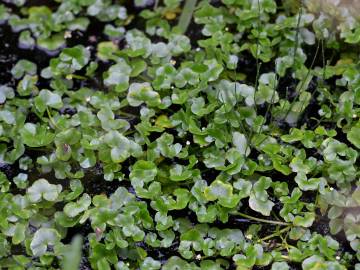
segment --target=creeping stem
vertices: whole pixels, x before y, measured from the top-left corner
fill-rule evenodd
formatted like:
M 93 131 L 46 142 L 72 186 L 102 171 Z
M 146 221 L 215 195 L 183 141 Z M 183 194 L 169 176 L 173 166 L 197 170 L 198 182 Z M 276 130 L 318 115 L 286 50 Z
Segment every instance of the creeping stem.
M 269 220 L 255 217 L 242 213 L 238 212 L 234 214 L 238 216 L 239 216 L 255 221 L 262 223 L 266 223 L 270 224 L 283 226 L 287 226 L 291 225 L 290 223 L 279 221 Z

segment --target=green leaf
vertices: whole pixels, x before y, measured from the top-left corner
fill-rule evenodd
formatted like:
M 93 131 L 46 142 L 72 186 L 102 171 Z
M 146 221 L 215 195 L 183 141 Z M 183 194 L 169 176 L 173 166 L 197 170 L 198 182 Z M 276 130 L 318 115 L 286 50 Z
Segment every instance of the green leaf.
M 142 160 L 138 160 L 133 166 L 130 173 L 130 180 L 135 182 L 136 183 L 142 182 L 146 183 L 150 182 L 154 180 L 157 174 L 157 168 L 155 164 L 153 162 L 149 161 Z
M 290 269 L 289 265 L 285 262 L 276 262 L 272 264 L 271 270 L 288 270 Z
M 297 216 L 295 217 L 293 222 L 295 226 L 307 227 L 311 227 L 315 219 L 315 213 L 310 212 L 306 212 L 303 217 L 299 216 Z
M 259 178 L 259 179 L 253 186 L 252 192 L 251 192 L 249 200 L 249 205 L 251 209 L 260 213 L 265 216 L 270 216 L 270 215 L 272 208 L 275 204 L 271 201 L 268 199 L 268 195 L 266 191 L 271 185 L 271 179 L 268 177 L 263 177 L 263 176 Z
M 109 262 L 105 259 L 107 258 L 100 258 L 102 259 L 98 260 L 96 264 L 98 269 L 101 270 L 111 270 L 111 268 Z
M 276 91 L 277 82 L 275 73 L 265 73 L 260 76 L 259 81 L 258 91 L 257 91 L 255 96 L 256 104 L 262 104 L 266 102 L 269 103 L 274 103 L 278 102 L 279 98 L 278 94 Z
M 1 110 L 0 113 L 0 121 L 2 121 L 8 124 L 15 124 L 15 120 L 16 121 L 14 113 L 11 112 L 7 110 Z
M 235 182 L 234 183 L 233 185 L 235 189 L 239 190 L 239 195 L 240 199 L 244 198 L 249 197 L 249 196 L 251 192 L 252 187 L 252 183 L 251 182 L 244 179 L 240 179 Z
M 119 163 L 122 162 L 127 159 L 130 155 L 137 156 L 141 153 L 141 149 L 139 145 L 132 141 L 128 139 L 117 131 L 109 131 L 103 138 L 104 142 L 111 148 L 110 153 L 111 160 L 115 163 Z
M 129 88 L 127 96 L 127 100 L 128 100 L 130 106 L 136 107 L 141 105 L 142 103 L 146 103 L 148 106 L 153 107 L 159 106 L 161 103 L 160 95 L 152 89 L 151 85 L 149 83 L 145 82 L 146 83 L 132 83 Z
M 211 59 L 209 60 L 205 60 L 204 63 L 207 67 L 207 71 L 201 74 L 202 79 L 209 82 L 214 81 L 218 78 L 223 70 L 223 69 L 222 65 L 217 62 L 216 59 Z
M 263 201 L 258 199 L 254 196 L 251 196 L 250 194 L 249 205 L 252 210 L 259 212 L 263 215 L 266 216 L 270 216 L 270 215 L 272 208 L 275 204 L 269 200 Z
M 38 93 L 40 94 L 34 99 L 36 108 L 39 112 L 43 113 L 46 109 L 48 107 L 56 109 L 60 109 L 63 105 L 63 103 L 60 95 L 59 95 L 48 90 L 42 90 Z
M 38 77 L 36 76 L 25 75 L 22 80 L 18 83 L 17 88 L 17 92 L 18 92 L 20 96 L 28 96 L 32 94 L 35 95 L 38 91 L 36 84 L 38 80 Z
M 15 225 L 15 227 L 14 234 L 12 238 L 12 243 L 15 245 L 17 245 L 23 242 L 24 241 L 26 236 L 25 235 L 26 228 L 24 224 L 19 223 Z
M 248 143 L 246 138 L 245 135 L 244 135 L 239 132 L 233 132 L 232 135 L 232 141 L 234 146 L 240 154 L 245 155 L 247 155 L 246 156 L 250 154 L 250 147 L 248 147 Z
M 221 80 L 217 85 L 217 87 L 218 91 L 217 96 L 221 104 L 225 104 L 227 109 L 226 108 L 227 111 L 236 104 L 240 102 L 244 99 L 245 99 L 245 105 L 250 106 L 254 105 L 254 94 L 255 90 L 253 87 L 243 84 L 242 84 L 231 82 L 227 80 Z
M 0 104 L 5 103 L 6 99 L 10 99 L 14 98 L 15 94 L 13 88 L 9 87 L 5 85 L 1 85 L 0 88 Z
M 30 202 L 35 203 L 40 202 L 42 199 L 53 202 L 56 201 L 62 189 L 62 185 L 57 185 L 49 184 L 49 182 L 45 179 L 39 179 L 34 182 L 31 187 L 28 188 L 27 193 L 28 198 Z
M 20 131 L 20 133 L 24 143 L 25 144 L 31 147 L 39 147 L 48 145 L 52 143 L 54 139 L 55 135 L 47 129 L 47 127 L 43 125 L 39 126 L 32 123 L 26 123 Z
M 54 140 L 55 144 L 59 145 L 62 144 L 74 145 L 78 143 L 79 142 L 81 138 L 81 134 L 77 129 L 73 128 L 69 128 L 69 129 L 64 130 L 57 133 Z
M 59 57 L 59 58 L 62 62 L 68 64 L 72 71 L 73 70 L 79 70 L 83 68 L 89 61 L 90 57 L 90 53 L 88 49 L 81 45 L 77 45 L 77 46 L 70 48 L 65 48 L 61 53 Z
M 360 126 L 353 126 L 347 134 L 347 139 L 358 148 L 360 149 Z
M 106 24 L 108 25 L 105 25 L 104 32 L 106 35 L 112 38 L 119 38 L 123 36 L 125 32 L 125 31 L 124 27 L 114 27 L 114 26 L 110 24 Z
M 48 228 L 41 228 L 36 231 L 32 240 L 30 244 L 30 248 L 34 256 L 41 256 L 46 253 L 48 246 L 50 245 L 52 246 L 56 244 L 60 241 L 60 236 L 58 232 L 54 229 Z
M 87 194 L 85 192 L 81 198 L 76 201 L 78 202 L 71 202 L 65 205 L 64 209 L 64 213 L 69 217 L 72 218 L 78 216 L 78 215 L 86 210 L 87 210 L 91 203 L 91 197 Z
M 192 177 L 192 171 L 187 169 L 186 167 L 178 164 L 175 164 L 170 170 L 170 180 L 175 181 L 184 181 Z
M 35 39 L 33 37 L 32 39 L 31 32 L 27 30 L 21 32 L 19 38 L 19 47 L 25 49 L 32 49 L 34 47 L 35 43 Z
M 159 261 L 157 261 L 150 257 L 146 257 L 141 264 L 140 269 L 143 270 L 157 270 L 161 268 L 161 262 Z
M 42 48 L 47 50 L 52 51 L 59 49 L 59 48 L 64 46 L 65 44 L 64 34 L 63 33 L 59 33 L 59 34 L 52 35 L 51 37 L 45 38 L 38 38 L 37 41 L 37 45 Z
M 13 181 L 19 189 L 25 189 L 28 185 L 28 175 L 23 173 L 19 173 L 18 175 L 13 178 Z
M 37 66 L 33 62 L 23 59 L 21 60 L 19 60 L 11 70 L 11 73 L 15 79 L 19 79 L 23 77 L 25 74 L 32 75 L 36 75 L 37 70 Z
M 219 180 L 216 180 L 212 182 L 210 186 L 205 188 L 204 190 L 204 194 L 205 198 L 209 201 L 212 201 L 219 200 L 219 204 L 225 207 L 231 208 L 235 207 L 238 203 L 241 197 L 233 195 L 233 189 L 232 185 L 223 182 Z
M 82 249 L 83 241 L 81 236 L 77 235 L 72 239 L 71 244 L 65 251 L 63 256 L 62 265 L 62 269 L 71 270 L 78 270 L 80 266 L 80 264 L 82 257 Z
M 174 137 L 172 134 L 164 133 L 156 140 L 157 144 L 157 148 L 164 157 L 172 158 L 178 155 L 182 149 L 182 145 L 178 143 L 174 144 L 173 145 Z
M 104 84 L 107 86 L 114 86 L 116 92 L 122 92 L 127 90 L 129 86 L 129 79 L 132 69 L 123 58 L 119 58 L 116 64 L 110 67 L 108 71 L 105 73 L 104 80 Z

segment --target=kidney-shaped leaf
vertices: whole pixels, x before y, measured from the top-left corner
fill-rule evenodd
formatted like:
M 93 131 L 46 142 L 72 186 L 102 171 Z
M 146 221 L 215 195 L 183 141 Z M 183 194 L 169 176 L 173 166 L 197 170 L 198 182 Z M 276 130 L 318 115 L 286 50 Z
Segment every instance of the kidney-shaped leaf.
M 54 245 L 60 241 L 60 236 L 58 232 L 54 229 L 48 228 L 40 228 L 40 229 L 36 231 L 30 245 L 30 248 L 34 256 L 40 256 L 44 254 L 45 254 L 49 245 L 53 246 Z
M 63 105 L 62 99 L 61 99 L 60 95 L 59 95 L 48 90 L 41 90 L 38 96 L 34 99 L 36 108 L 38 111 L 43 112 L 46 110 L 46 107 L 52 107 L 50 108 L 60 109 Z
M 358 126 L 353 126 L 347 134 L 347 139 L 358 148 L 360 149 L 360 125 L 356 125 Z
M 75 217 L 86 210 L 87 210 L 91 203 L 91 197 L 87 194 L 86 193 L 76 202 L 71 202 L 65 205 L 64 209 L 64 213 L 69 217 Z
M 146 82 L 144 83 L 135 83 L 131 84 L 129 89 L 128 92 L 127 99 L 130 105 L 131 106 L 136 107 L 144 103 L 151 107 L 155 107 L 161 104 L 161 102 L 160 95 L 152 89 L 150 83 Z
M 130 175 L 130 179 L 137 182 L 141 181 L 146 183 L 151 181 L 154 180 L 154 179 L 157 174 L 157 170 L 156 166 L 153 162 L 149 161 L 139 160 L 134 165 L 131 171 Z
M 32 123 L 26 123 L 20 131 L 20 133 L 24 143 L 25 144 L 31 147 L 38 147 L 45 146 L 53 142 L 54 138 L 54 134 L 49 131 L 45 126 L 42 126 L 36 125 Z
M 30 202 L 35 203 L 40 201 L 43 199 L 49 201 L 55 201 L 58 197 L 62 189 L 62 185 L 55 185 L 51 184 L 45 179 L 39 179 L 34 182 L 31 187 L 28 188 L 27 193 L 28 198 Z

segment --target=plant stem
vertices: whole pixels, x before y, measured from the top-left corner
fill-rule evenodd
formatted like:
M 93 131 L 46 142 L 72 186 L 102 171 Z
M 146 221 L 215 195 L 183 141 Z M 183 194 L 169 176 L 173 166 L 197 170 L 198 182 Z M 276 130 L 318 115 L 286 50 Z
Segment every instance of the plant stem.
M 295 41 L 295 45 L 293 55 L 293 65 L 295 65 L 296 56 L 298 47 L 299 39 L 299 35 L 300 25 L 303 9 L 303 4 L 302 0 L 300 0 L 300 6 L 298 19 L 296 29 Z
M 131 118 L 138 118 L 138 115 L 133 114 L 121 111 L 119 111 L 118 114 L 124 116 Z
M 325 47 L 324 42 L 325 44 L 324 39 L 321 39 L 322 50 L 322 54 L 323 68 L 323 72 L 322 77 L 323 75 L 322 82 L 323 83 L 324 83 L 326 76 L 326 62 L 327 62 L 325 58 L 325 50 L 324 45 Z
M 292 226 L 288 226 L 284 228 L 278 231 L 277 231 L 274 233 L 258 240 L 259 241 L 265 241 L 277 236 L 281 235 L 284 232 L 288 231 L 291 227 Z
M 273 225 L 288 226 L 292 224 L 280 221 L 276 221 L 264 219 L 251 216 L 243 213 L 237 212 L 234 214 L 251 220 L 253 220 L 262 223 L 275 224 Z
M 48 106 L 47 108 L 46 106 L 47 115 L 48 113 L 49 120 L 54 127 L 54 128 L 58 128 L 52 117 L 51 113 Z
M 260 29 L 261 17 L 261 13 L 260 0 L 257 0 L 258 10 L 258 15 L 257 30 L 256 49 L 256 71 L 255 84 L 253 97 L 254 103 L 254 108 L 256 116 L 257 114 L 257 110 L 255 98 L 256 98 L 256 94 L 258 89 L 260 73 L 261 64 L 259 61 L 259 51 L 260 39 L 259 41 L 260 35 Z M 249 140 L 248 138 L 248 143 L 245 150 L 245 155 L 250 146 L 253 135 L 253 127 L 250 131 Z
M 235 101 L 236 99 L 235 109 L 236 113 L 238 112 L 237 108 L 239 101 L 237 93 L 237 79 L 236 81 L 237 75 L 237 65 L 236 63 L 235 72 L 235 81 L 234 85 L 235 91 Z M 240 118 L 238 118 L 238 123 L 241 131 L 244 135 L 246 138 L 247 142 L 251 141 L 247 134 Z M 246 150 L 245 153 L 246 155 Z
M 194 11 L 196 6 L 197 0 L 186 0 L 185 4 L 180 17 L 179 19 L 178 26 L 181 32 L 181 33 L 185 33 L 191 21 L 192 17 Z
M 70 80 L 74 78 L 75 79 L 84 80 L 88 79 L 87 77 L 80 75 L 74 74 L 70 74 L 66 76 L 66 79 Z
M 316 59 L 318 55 L 320 47 L 320 42 L 318 42 L 318 43 L 314 57 L 311 64 L 305 77 L 302 81 L 294 99 L 294 100 L 290 105 L 290 106 L 287 111 L 284 118 L 282 119 L 284 120 L 286 119 L 288 115 L 291 111 L 297 99 L 301 93 L 306 82 L 309 77 Z M 302 104 L 300 112 L 300 114 L 303 107 L 305 100 Z M 314 93 L 318 89 L 315 89 Z
M 136 132 L 135 130 L 129 130 L 123 133 L 124 136 L 130 135 Z
M 152 80 L 152 79 L 145 75 L 141 74 L 139 74 L 138 77 L 139 78 L 143 80 L 145 82 L 151 82 Z
M 256 69 L 255 88 L 254 94 L 255 112 L 256 110 L 255 95 L 257 91 L 258 87 L 258 83 L 260 72 L 260 67 L 261 65 L 259 61 L 259 45 L 260 40 L 259 39 L 260 35 L 260 31 L 261 15 L 260 1 L 259 0 L 257 1 L 258 7 L 258 17 L 257 30 L 256 49 Z
M 159 4 L 159 0 L 155 0 L 154 9 L 155 11 L 157 9 Z
M 264 120 L 261 125 L 258 133 L 260 134 L 262 131 L 262 129 L 264 125 L 266 122 L 269 111 L 271 111 L 272 105 L 273 107 L 274 98 L 275 96 L 278 83 L 278 78 L 276 74 L 275 76 L 275 80 L 273 88 L 273 93 L 271 99 L 270 104 L 268 104 L 264 118 Z M 271 124 L 271 119 L 270 122 Z

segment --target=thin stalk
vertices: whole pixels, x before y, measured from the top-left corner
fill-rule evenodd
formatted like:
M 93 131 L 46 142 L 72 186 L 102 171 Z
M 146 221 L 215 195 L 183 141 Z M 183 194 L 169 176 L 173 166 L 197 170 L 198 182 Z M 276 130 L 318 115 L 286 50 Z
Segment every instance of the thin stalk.
M 293 55 L 293 65 L 295 65 L 297 51 L 299 43 L 299 33 L 301 20 L 302 16 L 303 8 L 303 2 L 304 1 L 300 0 L 300 3 L 299 14 L 296 29 L 295 41 L 295 45 Z
M 76 74 L 70 74 L 66 76 L 66 79 L 70 80 L 72 79 L 87 80 L 88 78 L 88 77 Z
M 283 226 L 287 226 L 291 225 L 290 223 L 279 221 L 269 220 L 255 217 L 242 213 L 238 212 L 234 214 L 238 216 L 240 216 L 246 218 L 250 220 L 256 221 L 262 223 L 266 223 L 270 224 Z
M 286 234 L 284 238 L 282 235 L 279 235 L 280 239 L 281 237 L 282 243 L 283 244 L 284 244 L 287 251 L 288 253 L 289 251 L 289 246 L 286 240 L 287 236 L 288 238 L 289 231 L 288 230 Z
M 146 82 L 151 82 L 152 80 L 153 79 L 147 76 L 146 75 L 140 74 L 139 76 L 138 74 L 138 78 L 139 78 Z
M 249 143 L 249 138 L 247 133 L 245 132 L 245 128 L 242 123 L 241 119 L 239 118 L 238 120 L 239 126 L 242 132 L 246 138 L 246 139 Z M 236 105 L 234 106 L 237 106 L 238 102 L 239 102 L 237 92 L 237 83 L 236 85 L 237 81 L 236 82 L 237 74 L 237 69 L 236 71 L 237 65 L 235 68 L 235 85 L 234 83 L 235 93 Z M 238 112 L 237 109 L 236 112 Z M 246 154 L 246 151 L 245 152 Z
M 53 118 L 50 111 L 48 107 L 46 107 L 47 115 L 48 113 L 49 120 L 54 127 L 57 128 L 58 128 L 58 127 L 53 119 Z
M 196 6 L 197 0 L 186 0 L 185 4 L 180 17 L 179 19 L 178 26 L 181 32 L 181 33 L 185 33 L 191 21 L 192 17 L 194 11 Z
M 256 116 L 257 114 L 257 109 L 255 99 L 256 93 L 258 88 L 261 64 L 259 61 L 259 46 L 260 41 L 259 39 L 260 33 L 261 13 L 260 0 L 257 0 L 258 10 L 258 16 L 257 31 L 256 48 L 256 70 L 255 85 L 253 98 L 254 102 L 254 108 Z M 250 146 L 253 133 L 253 129 L 251 129 L 247 146 L 245 150 L 245 154 Z
M 154 9 L 155 11 L 157 9 L 159 4 L 159 0 L 155 0 Z
M 131 118 L 137 118 L 140 116 L 133 114 L 121 111 L 119 111 L 118 114 L 124 116 Z
M 317 88 L 311 93 L 310 100 L 314 97 L 315 94 L 318 90 L 318 88 Z M 302 111 L 305 103 L 305 101 L 301 104 L 300 111 L 301 112 Z M 316 56 L 316 54 L 314 59 L 315 61 Z
M 302 7 L 303 5 L 302 0 L 300 0 L 299 16 L 298 17 L 296 28 L 295 40 L 295 44 L 293 54 L 293 64 L 292 62 L 293 67 L 295 66 L 296 56 L 298 48 L 299 42 L 299 36 L 300 26 L 302 15 L 302 11 L 303 13 Z M 288 87 L 286 87 L 286 101 L 288 98 Z M 285 102 L 281 109 L 282 110 L 285 104 Z M 286 119 L 288 112 L 285 117 L 285 118 L 282 119 Z
M 324 83 L 326 76 L 326 66 L 325 51 L 325 47 L 324 47 L 326 44 L 324 40 L 325 39 L 321 39 L 322 49 L 322 53 L 323 69 L 323 75 L 322 73 L 323 78 L 322 79 Z
M 257 92 L 259 76 L 260 74 L 260 69 L 261 65 L 259 62 L 259 45 L 260 39 L 259 41 L 260 31 L 261 15 L 260 0 L 257 1 L 258 7 L 258 15 L 257 32 L 257 36 L 258 34 L 256 41 L 256 73 L 255 84 L 254 99 L 255 102 L 255 93 Z M 256 111 L 256 107 L 255 105 L 255 109 Z
M 319 190 L 316 195 L 315 203 L 315 207 L 319 208 L 318 204 L 319 202 L 319 196 L 320 198 L 319 194 Z
M 267 116 L 268 116 L 269 110 L 270 112 L 273 105 L 275 95 L 277 87 L 278 83 L 277 85 L 278 79 L 276 75 L 275 80 L 276 80 L 273 87 L 273 93 L 271 99 L 270 104 L 268 104 L 266 112 L 264 118 L 264 120 L 260 128 L 259 133 L 263 132 L 262 131 L 263 125 L 265 124 Z
M 315 54 L 315 55 L 309 68 L 307 73 L 305 77 L 302 81 L 300 86 L 298 92 L 297 92 L 293 102 L 292 102 L 283 119 L 284 120 L 285 120 L 293 107 L 298 97 L 301 93 L 303 89 L 303 87 L 309 76 L 311 72 L 316 59 L 319 51 L 320 45 L 319 41 L 318 44 Z
M 291 226 L 287 226 L 289 227 L 286 227 L 272 234 L 262 238 L 257 241 L 261 242 L 259 241 L 265 241 L 278 236 L 285 232 L 288 232 L 286 231 L 290 230 Z
M 136 132 L 136 130 L 130 130 L 123 133 L 124 136 L 130 135 Z
M 264 122 L 262 123 L 258 133 L 261 134 L 262 129 L 264 124 L 265 124 L 267 116 L 269 111 L 271 111 L 273 105 L 273 101 L 275 94 L 275 92 L 277 88 L 277 84 L 278 80 L 276 76 L 276 82 L 275 82 L 273 94 L 271 100 L 271 104 L 268 104 L 264 119 Z M 266 137 L 260 141 L 261 142 L 257 144 L 260 145 L 268 138 Z M 273 122 L 272 121 L 272 118 L 273 116 L 271 113 L 271 117 L 269 123 Z
M 322 55 L 323 68 L 322 81 L 322 86 L 324 85 L 326 70 L 326 64 L 324 48 L 324 41 L 325 40 L 321 39 Z M 310 99 L 310 101 L 318 90 L 318 88 L 316 88 L 312 93 Z M 300 112 L 301 112 L 303 108 L 304 103 L 303 101 L 301 108 L 300 107 Z
M 288 87 L 289 88 L 287 85 L 285 95 L 285 100 L 288 100 L 288 91 L 289 93 L 288 89 L 289 91 Z M 284 109 L 285 103 L 285 101 L 281 107 L 281 111 Z

